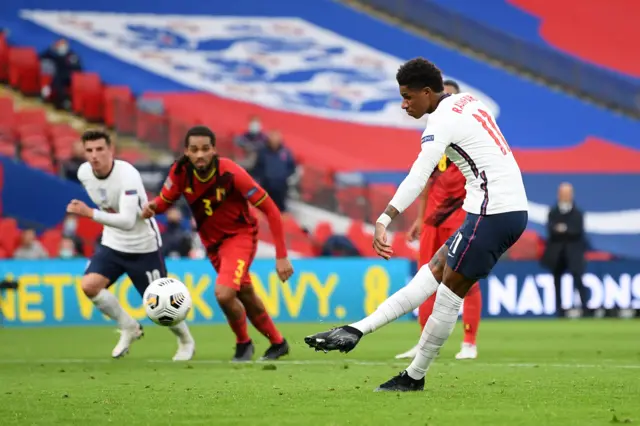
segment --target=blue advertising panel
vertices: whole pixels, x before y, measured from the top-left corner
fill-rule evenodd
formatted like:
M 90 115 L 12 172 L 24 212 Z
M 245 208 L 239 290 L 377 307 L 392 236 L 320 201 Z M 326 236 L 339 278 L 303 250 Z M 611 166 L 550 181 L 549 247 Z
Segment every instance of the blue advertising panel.
M 403 259 L 388 261 L 369 259 L 306 259 L 294 261 L 295 274 L 289 282 L 283 283 L 276 276 L 273 260 L 256 260 L 252 266 L 252 277 L 256 291 L 264 302 L 268 311 L 276 321 L 325 321 L 334 322 L 355 320 L 371 313 L 385 299 L 404 285 L 410 273 L 411 263 Z M 80 289 L 80 281 L 88 260 L 71 260 L 22 261 L 16 260 L 0 261 L 0 277 L 15 279 L 19 284 L 18 291 L 6 291 L 2 296 L 2 307 L 5 325 L 44 326 L 57 325 L 107 324 L 108 320 L 93 305 Z M 167 264 L 170 275 L 184 282 L 189 288 L 194 303 L 188 318 L 190 322 L 201 323 L 226 322 L 214 296 L 215 272 L 207 260 L 168 260 Z M 110 288 L 122 305 L 135 319 L 147 321 L 141 298 L 128 278 L 124 276 Z
M 256 260 L 252 268 L 255 288 L 275 320 L 281 322 L 312 322 L 323 321 L 335 324 L 354 321 L 373 312 L 380 303 L 408 282 L 416 268 L 410 261 L 399 259 L 395 260 L 318 258 L 295 261 L 296 273 L 289 283 L 281 283 L 275 273 L 272 260 Z M 109 323 L 108 319 L 99 313 L 82 292 L 79 283 L 87 260 L 0 261 L 0 277 L 16 279 L 19 283 L 18 291 L 6 291 L 1 298 L 5 326 L 97 325 Z M 481 281 L 484 318 L 542 318 L 555 316 L 555 293 L 552 275 L 533 262 L 501 262 L 487 279 Z M 640 263 L 622 262 L 594 262 L 589 265 L 583 279 L 590 295 L 588 303 L 589 308 L 640 309 Z M 187 321 L 194 323 L 220 323 L 226 321 L 214 297 L 215 273 L 208 262 L 203 260 L 168 260 L 168 267 L 172 276 L 184 282 L 190 290 L 194 304 Z M 111 288 L 125 310 L 136 319 L 147 322 L 141 299 L 126 276 Z M 579 304 L 571 277 L 567 275 L 562 280 L 563 306 L 567 308 L 572 306 L 572 297 Z

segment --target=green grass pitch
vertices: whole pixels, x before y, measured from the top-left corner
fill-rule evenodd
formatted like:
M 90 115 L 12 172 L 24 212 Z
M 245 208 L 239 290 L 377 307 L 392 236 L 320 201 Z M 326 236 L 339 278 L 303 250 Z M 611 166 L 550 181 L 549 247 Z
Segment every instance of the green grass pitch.
M 133 345 L 130 355 L 120 360 L 110 360 L 110 352 L 118 337 L 113 328 L 99 327 L 70 328 L 0 329 L 0 420 L 1 425 L 287 425 L 492 425 L 574 425 L 578 426 L 640 423 L 640 323 L 636 320 L 600 320 L 566 321 L 545 320 L 539 321 L 486 321 L 481 324 L 479 339 L 479 360 L 456 362 L 453 358 L 462 337 L 459 326 L 428 373 L 425 392 L 408 394 L 376 393 L 372 390 L 408 365 L 394 359 L 394 354 L 404 351 L 418 340 L 418 326 L 407 322 L 392 324 L 365 338 L 351 354 L 313 352 L 302 343 L 305 335 L 330 328 L 327 323 L 279 325 L 293 347 L 290 357 L 274 363 L 230 364 L 234 341 L 231 333 L 225 325 L 192 327 L 197 343 L 196 359 L 187 363 L 171 363 L 176 343 L 169 331 L 157 326 L 147 326 L 145 338 Z M 257 345 L 256 359 L 267 347 L 265 339 L 253 330 L 252 336 Z

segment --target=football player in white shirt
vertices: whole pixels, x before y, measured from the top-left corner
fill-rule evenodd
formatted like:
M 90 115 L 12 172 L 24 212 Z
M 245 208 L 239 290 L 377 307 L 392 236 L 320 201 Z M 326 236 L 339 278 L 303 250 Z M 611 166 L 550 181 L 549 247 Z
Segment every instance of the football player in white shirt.
M 141 209 L 148 201 L 140 174 L 132 165 L 124 161 L 114 159 L 114 152 L 109 135 L 101 131 L 87 131 L 82 136 L 87 161 L 78 169 L 78 177 L 92 200 L 100 209 L 92 209 L 80 200 L 71 200 L 66 212 L 89 218 L 104 225 L 101 244 L 87 266 L 81 284 L 83 291 L 101 312 L 117 322 L 121 333 L 120 339 L 112 352 L 112 358 L 124 357 L 133 342 L 143 336 L 142 326 L 123 309 L 116 298 L 107 288 L 119 279 L 122 274 L 127 274 L 141 296 L 149 284 L 156 279 L 168 276 L 161 249 L 162 241 L 155 219 L 143 219 L 140 215 Z M 177 361 L 190 360 L 195 352 L 195 344 L 185 321 L 169 329 L 178 337 L 178 349 L 172 360 Z
M 374 313 L 358 322 L 306 337 L 305 342 L 316 350 L 349 352 L 356 346 L 362 337 L 412 311 L 435 292 L 436 298 L 433 311 L 424 328 L 419 344 L 419 349 L 409 368 L 378 387 L 375 391 L 423 391 L 426 372 L 454 328 L 464 296 L 476 281 L 487 276 L 498 260 L 519 238 L 525 229 L 528 221 L 528 203 L 521 173 L 514 157 L 492 114 L 482 102 L 467 92 L 449 96 L 444 90 L 441 72 L 434 64 L 422 58 L 415 58 L 401 66 L 396 76 L 402 98 L 402 108 L 411 116 L 417 119 L 429 114 L 426 128 L 421 139 L 421 150 L 409 173 L 376 223 L 373 247 L 382 258 L 389 259 L 393 253 L 386 237 L 386 229 L 394 218 L 404 211 L 421 193 L 443 153 L 454 162 L 466 178 L 466 196 L 463 206 L 467 216 L 462 226 L 435 255 L 428 265 L 422 267 L 407 286 L 395 293 L 379 306 Z

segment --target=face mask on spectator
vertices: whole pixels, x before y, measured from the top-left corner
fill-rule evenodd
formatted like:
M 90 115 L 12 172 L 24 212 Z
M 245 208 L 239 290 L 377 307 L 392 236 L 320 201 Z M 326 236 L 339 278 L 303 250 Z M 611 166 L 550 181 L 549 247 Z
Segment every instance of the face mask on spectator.
M 61 249 L 59 253 L 59 257 L 64 259 L 68 259 L 73 257 L 74 255 L 73 251 L 70 249 Z
M 558 207 L 561 213 L 568 213 L 572 208 L 572 203 L 568 202 L 559 202 L 558 205 Z
M 61 55 L 65 55 L 68 53 L 69 49 L 69 45 L 66 43 L 59 43 L 56 47 L 56 52 Z
M 258 121 L 252 121 L 249 125 L 249 131 L 250 133 L 255 134 L 259 133 L 261 130 L 261 123 Z
M 63 228 L 63 234 L 66 235 L 75 235 L 77 227 L 77 222 L 75 218 L 74 217 L 70 217 L 64 221 Z

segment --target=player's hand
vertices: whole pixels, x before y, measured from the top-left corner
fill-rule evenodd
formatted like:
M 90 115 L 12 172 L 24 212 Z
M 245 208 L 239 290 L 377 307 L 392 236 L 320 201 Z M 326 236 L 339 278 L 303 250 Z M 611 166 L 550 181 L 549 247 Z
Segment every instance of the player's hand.
M 373 246 L 377 254 L 387 260 L 393 255 L 393 251 L 390 246 L 387 242 L 387 238 L 386 229 L 382 224 L 376 222 L 375 228 Z
M 288 258 L 283 258 L 279 259 L 276 259 L 276 271 L 281 281 L 284 282 L 288 280 L 292 276 L 294 272 L 293 266 Z
M 151 218 L 155 216 L 155 212 L 157 208 L 157 204 L 153 201 L 147 203 L 143 208 L 141 215 L 142 218 L 147 219 Z
M 407 240 L 410 242 L 418 240 L 422 231 L 422 229 L 423 221 L 418 218 L 413 224 L 407 234 Z
M 68 205 L 66 209 L 67 213 L 74 214 L 80 216 L 91 218 L 93 215 L 93 210 L 89 207 L 83 202 L 79 200 L 73 199 Z

